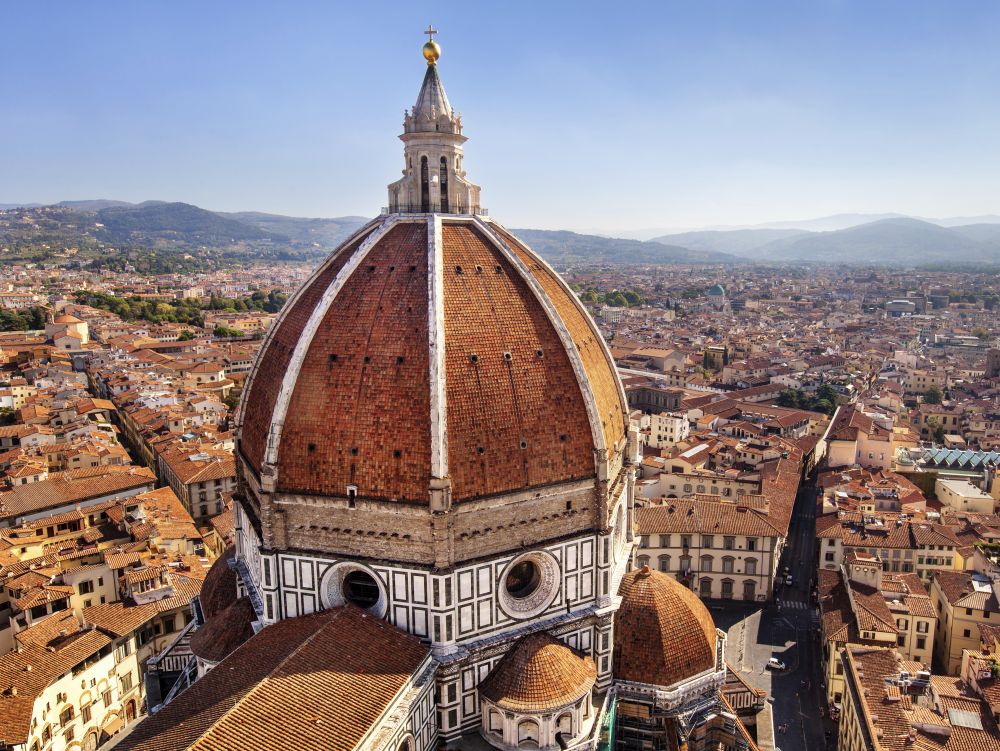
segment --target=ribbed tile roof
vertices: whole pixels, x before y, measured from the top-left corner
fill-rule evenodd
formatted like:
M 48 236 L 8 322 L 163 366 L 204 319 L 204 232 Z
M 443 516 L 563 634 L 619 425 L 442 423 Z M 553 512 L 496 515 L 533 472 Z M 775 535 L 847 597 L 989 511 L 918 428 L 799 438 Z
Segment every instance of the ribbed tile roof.
M 551 635 L 541 632 L 523 638 L 514 645 L 480 684 L 479 693 L 502 709 L 514 711 L 538 713 L 559 708 L 578 701 L 590 691 L 596 681 L 596 667 L 592 659 L 581 655 Z
M 616 679 L 667 687 L 715 667 L 717 635 L 713 620 L 702 601 L 690 590 L 668 575 L 645 567 L 625 574 L 618 592 L 623 601 L 615 616 L 614 637 L 614 674 Z
M 378 227 L 370 225 L 330 259 L 287 305 L 270 333 L 246 386 L 238 433 L 240 452 L 255 473 L 274 473 L 279 492 L 344 497 L 348 486 L 356 486 L 358 497 L 427 505 L 432 478 L 449 478 L 454 502 L 595 477 L 597 453 L 606 447 L 609 455 L 623 447 L 628 411 L 614 367 L 594 324 L 571 292 L 543 262 L 503 230 L 478 218 L 393 215 Z

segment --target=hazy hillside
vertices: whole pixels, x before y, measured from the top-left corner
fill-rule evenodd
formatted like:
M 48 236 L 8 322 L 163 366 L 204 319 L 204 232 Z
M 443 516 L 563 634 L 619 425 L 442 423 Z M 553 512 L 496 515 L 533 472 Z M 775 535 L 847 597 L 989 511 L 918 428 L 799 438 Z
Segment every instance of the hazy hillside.
M 72 200 L 62 201 L 54 205 L 59 207 L 71 209 L 83 212 L 95 212 L 104 209 L 114 207 L 134 207 L 138 205 L 123 201 L 104 199 L 96 199 L 92 200 Z
M 803 230 L 763 228 L 765 229 L 749 229 L 725 231 L 719 230 L 693 231 L 653 238 L 653 242 L 683 246 L 694 250 L 729 253 L 737 255 L 746 255 L 756 249 L 773 241 L 809 234 Z
M 124 242 L 157 246 L 167 243 L 187 246 L 204 245 L 208 246 L 229 245 L 246 241 L 287 242 L 285 236 L 269 233 L 257 227 L 225 217 L 189 204 L 151 202 L 137 206 L 118 206 L 100 209 L 97 213 L 97 222 L 104 225 L 103 237 L 109 242 Z
M 524 229 L 516 229 L 512 231 L 549 262 L 561 264 L 589 262 L 619 263 L 623 264 L 732 263 L 738 260 L 735 256 L 725 253 L 694 250 L 684 247 L 649 241 L 641 241 L 592 235 L 583 235 L 567 231 L 555 231 Z
M 332 248 L 356 230 L 368 222 L 369 218 L 354 216 L 327 218 L 301 218 L 257 212 L 249 212 L 227 213 L 219 212 L 220 215 L 255 227 L 266 232 L 285 237 L 294 242 Z
M 255 212 L 222 213 L 179 202 L 148 201 L 138 204 L 105 199 L 69 201 L 47 207 L 0 209 L 0 243 L 11 248 L 9 257 L 41 261 L 74 258 L 78 261 L 97 258 L 111 249 L 123 252 L 158 250 L 159 268 L 186 253 L 213 263 L 240 263 L 263 259 L 306 261 L 323 257 L 368 220 L 362 217 L 306 218 Z M 983 221 L 954 227 L 906 217 L 893 217 L 826 232 L 787 228 L 753 228 L 697 231 L 668 235 L 649 241 L 558 231 L 519 229 L 517 234 L 549 261 L 559 265 L 587 263 L 624 264 L 697 264 L 755 262 L 819 262 L 863 265 L 884 264 L 911 266 L 946 263 L 1000 263 L 1000 225 L 983 216 Z M 861 215 L 839 215 L 816 220 L 816 225 L 849 223 Z M 63 253 L 64 248 L 76 248 L 73 254 Z
M 907 218 L 892 218 L 837 231 L 816 233 L 774 241 L 753 250 L 749 257 L 761 260 L 777 261 L 802 260 L 854 264 L 889 264 L 918 265 L 949 260 L 956 263 L 1000 260 L 1000 243 L 990 244 L 971 239 L 955 228 L 947 228 L 919 220 Z
M 987 243 L 992 243 L 1000 247 L 1000 224 L 994 223 L 986 223 L 982 224 L 971 224 L 963 226 L 956 226 L 951 229 L 970 239 L 980 242 Z

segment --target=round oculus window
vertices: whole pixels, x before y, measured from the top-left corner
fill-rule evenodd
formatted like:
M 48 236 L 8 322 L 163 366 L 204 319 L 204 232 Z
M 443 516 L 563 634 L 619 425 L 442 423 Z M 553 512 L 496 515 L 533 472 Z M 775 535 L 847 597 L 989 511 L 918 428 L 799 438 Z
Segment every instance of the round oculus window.
M 523 619 L 537 616 L 546 610 L 556 598 L 560 587 L 560 569 L 558 561 L 547 551 L 533 551 L 514 558 L 501 573 L 498 585 L 498 598 L 501 609 L 512 618 Z
M 524 560 L 511 567 L 506 576 L 504 584 L 507 593 L 512 597 L 520 600 L 528 597 L 537 590 L 541 580 L 541 574 L 539 566 L 533 560 Z
M 321 590 L 324 606 L 330 608 L 338 607 L 349 603 L 366 610 L 380 617 L 384 617 L 388 604 L 388 600 L 382 584 L 373 571 L 359 564 L 351 562 L 342 562 L 329 568 L 322 578 Z
M 342 588 L 343 595 L 345 600 L 363 609 L 370 609 L 379 603 L 381 592 L 378 584 L 372 576 L 363 570 L 355 570 L 348 573 L 343 579 Z

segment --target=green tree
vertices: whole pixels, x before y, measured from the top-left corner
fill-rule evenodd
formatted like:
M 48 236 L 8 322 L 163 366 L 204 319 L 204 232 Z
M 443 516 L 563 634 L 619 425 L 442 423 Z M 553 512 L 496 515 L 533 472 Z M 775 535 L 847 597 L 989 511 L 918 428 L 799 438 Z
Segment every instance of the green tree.
M 800 391 L 793 389 L 784 389 L 779 395 L 777 401 L 778 406 L 790 408 L 799 408 L 800 404 Z
M 821 412 L 829 416 L 832 415 L 836 408 L 834 403 L 826 399 L 817 399 L 812 406 L 814 411 Z
M 934 405 L 941 405 L 943 398 L 943 393 L 939 387 L 935 386 L 931 386 L 923 395 L 923 399 L 924 403 Z
M 241 330 L 234 328 L 227 327 L 222 325 L 217 325 L 213 331 L 213 335 L 218 338 L 237 338 L 245 336 L 245 333 Z
M 941 444 L 944 442 L 945 432 L 945 428 L 938 418 L 932 417 L 927 420 L 927 427 L 932 439 L 936 443 Z

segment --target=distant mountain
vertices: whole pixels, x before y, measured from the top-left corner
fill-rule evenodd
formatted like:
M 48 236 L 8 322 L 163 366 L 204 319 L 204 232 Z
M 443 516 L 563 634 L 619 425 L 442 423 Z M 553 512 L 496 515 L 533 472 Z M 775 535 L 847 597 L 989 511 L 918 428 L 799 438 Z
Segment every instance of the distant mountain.
M 983 223 L 981 224 L 972 224 L 952 227 L 953 231 L 957 232 L 968 238 L 979 242 L 1000 244 L 1000 223 Z
M 573 232 L 525 229 L 514 229 L 514 233 L 548 261 L 562 265 L 573 263 L 592 263 L 597 262 L 623 264 L 704 264 L 738 262 L 737 258 L 731 254 L 712 251 L 695 250 L 685 247 L 656 242 L 578 234 Z
M 653 238 L 654 242 L 678 245 L 700 251 L 729 253 L 742 256 L 751 254 L 754 250 L 771 242 L 809 234 L 803 230 L 789 229 L 765 229 L 749 229 L 725 231 L 717 230 L 696 231 L 662 236 Z
M 96 258 L 108 249 L 163 251 L 164 258 L 176 250 L 226 262 L 242 262 L 268 258 L 279 260 L 307 260 L 323 257 L 368 220 L 362 217 L 304 218 L 257 212 L 216 213 L 187 203 L 150 201 L 137 204 L 107 199 L 65 201 L 49 207 L 0 209 L 0 242 L 14 247 L 10 259 Z M 772 227 L 695 231 L 660 236 L 650 241 L 560 231 L 521 229 L 515 232 L 545 258 L 558 265 L 589 263 L 622 264 L 730 264 L 748 260 L 759 262 L 813 262 L 863 265 L 890 264 L 912 266 L 945 263 L 1000 264 L 1000 222 L 991 222 L 992 216 L 979 217 L 981 221 L 955 226 L 941 226 L 946 220 L 927 221 L 905 217 L 890 217 L 825 231 Z M 865 215 L 841 214 L 813 221 L 816 226 L 849 224 Z M 62 248 L 78 248 L 78 255 L 63 255 Z
M 227 213 L 219 212 L 220 215 L 257 228 L 265 232 L 289 238 L 293 242 L 329 248 L 334 247 L 356 230 L 368 222 L 369 218 L 354 216 L 331 218 L 301 218 L 257 212 L 247 212 Z
M 958 227 L 976 224 L 1000 224 L 1000 216 L 988 214 L 968 217 L 952 217 L 937 219 L 925 219 L 927 221 L 947 227 Z
M 105 199 L 96 199 L 92 200 L 73 200 L 61 201 L 54 206 L 71 209 L 83 212 L 95 212 L 104 209 L 114 207 L 135 207 L 137 204 L 121 201 Z
M 214 246 L 256 241 L 277 242 L 287 242 L 287 238 L 281 235 L 267 232 L 259 228 L 186 203 L 148 202 L 138 205 L 113 206 L 96 210 L 97 222 L 104 225 L 103 238 L 112 243 L 131 243 L 158 246 L 173 244 L 185 246 Z
M 600 235 L 605 234 L 640 240 L 656 240 L 668 242 L 679 242 L 678 236 L 698 235 L 709 232 L 729 233 L 746 230 L 798 230 L 804 232 L 818 232 L 835 231 L 890 218 L 914 218 L 944 227 L 955 227 L 976 224 L 1000 224 L 1000 216 L 991 214 L 975 216 L 935 218 L 917 217 L 894 213 L 871 214 L 857 213 L 844 213 L 806 220 L 778 221 L 749 225 L 718 225 L 693 228 L 644 228 L 633 230 L 625 230 L 614 233 L 606 233 L 598 229 L 587 230 Z
M 896 213 L 869 214 L 859 213 L 841 213 L 814 219 L 772 222 L 752 228 L 762 228 L 796 230 L 811 232 L 828 232 L 841 230 L 889 219 L 901 219 L 910 218 L 905 215 Z
M 1000 262 L 1000 241 L 982 241 L 968 236 L 956 228 L 948 228 L 912 218 L 889 218 L 837 231 L 813 233 L 801 236 L 776 240 L 754 249 L 747 256 L 758 260 L 775 261 L 806 261 L 866 265 L 899 264 L 909 266 L 943 262 L 957 263 Z

